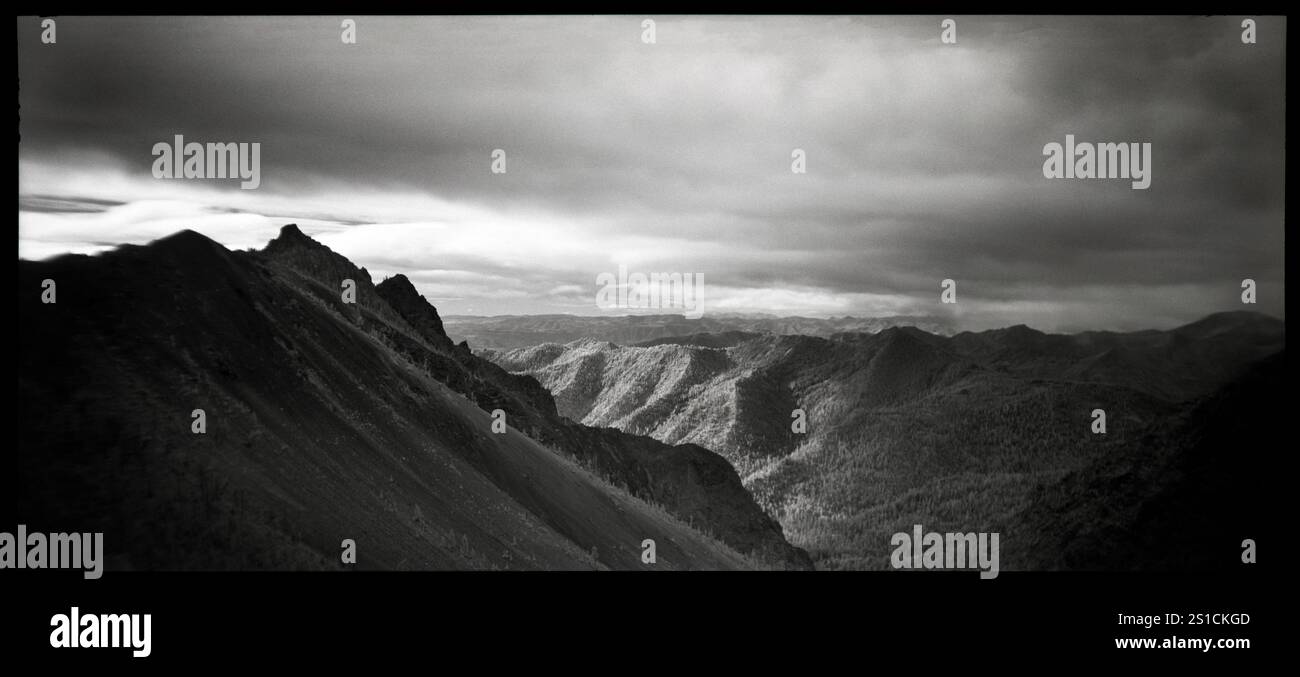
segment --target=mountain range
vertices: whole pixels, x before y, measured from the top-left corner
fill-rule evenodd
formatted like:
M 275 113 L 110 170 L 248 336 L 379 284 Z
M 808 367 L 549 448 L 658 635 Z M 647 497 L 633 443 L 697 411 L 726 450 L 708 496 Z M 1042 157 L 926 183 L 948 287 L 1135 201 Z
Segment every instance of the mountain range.
M 443 318 L 402 274 L 375 283 L 368 272 L 289 225 L 262 250 L 231 251 L 192 231 L 102 254 L 19 262 L 18 313 L 19 392 L 15 519 L 36 531 L 104 531 L 110 569 L 338 569 L 344 542 L 354 542 L 360 569 L 888 569 L 890 535 L 923 523 L 928 531 L 1002 533 L 1002 570 L 1208 570 L 1235 563 L 1235 549 L 1263 513 L 1258 480 L 1283 424 L 1284 322 L 1255 312 L 1220 313 L 1172 330 L 1046 334 L 1023 326 L 959 333 L 940 320 L 763 317 Z M 582 338 L 504 349 L 489 347 L 576 333 Z
M 673 444 L 696 444 L 723 454 L 739 471 L 747 487 L 795 545 L 809 550 L 820 569 L 887 569 L 890 535 L 918 524 L 940 532 L 990 531 L 1003 534 L 1004 568 L 1113 568 L 1117 562 L 1068 550 L 1062 514 L 1088 515 L 1111 498 L 1094 486 L 1097 477 L 1141 466 L 1143 459 L 1178 465 L 1173 449 L 1204 448 L 1206 401 L 1220 402 L 1214 410 L 1232 410 L 1249 390 L 1234 385 L 1266 360 L 1280 360 L 1286 339 L 1282 320 L 1252 312 L 1228 312 L 1168 331 L 1047 334 L 1022 326 L 945 336 L 906 326 L 817 337 L 734 331 L 654 339 L 629 345 L 591 339 L 480 353 L 512 372 L 534 376 L 553 394 L 561 414 L 588 425 L 613 427 Z M 1158 491 L 1173 491 L 1184 475 L 1176 473 L 1161 481 L 1135 485 L 1127 498 L 1136 513 Z M 1093 411 L 1105 411 L 1105 433 L 1093 432 Z M 1110 520 L 1117 534 L 1136 527 L 1131 521 Z M 801 410 L 807 431 L 793 429 Z M 1137 561 L 1173 561 L 1168 554 Z M 1224 450 L 1200 452 L 1216 459 Z
M 825 318 L 785 317 L 763 314 L 719 314 L 692 318 L 671 314 L 600 316 L 586 316 L 566 314 L 545 315 L 465 316 L 448 316 L 444 318 L 447 333 L 459 340 L 465 340 L 476 349 L 507 350 L 547 343 L 565 343 L 585 338 L 622 344 L 630 344 L 659 339 L 674 339 L 688 335 L 725 335 L 737 333 L 759 333 L 826 337 L 843 332 L 876 332 L 893 326 L 914 326 L 935 334 L 948 335 L 956 332 L 954 320 L 936 316 L 839 317 Z

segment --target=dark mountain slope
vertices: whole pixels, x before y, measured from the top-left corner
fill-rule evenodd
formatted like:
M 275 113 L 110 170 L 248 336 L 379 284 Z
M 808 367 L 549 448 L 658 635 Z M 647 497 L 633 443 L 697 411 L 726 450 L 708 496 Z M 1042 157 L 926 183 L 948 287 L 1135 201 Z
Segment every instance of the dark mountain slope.
M 1285 354 L 1279 353 L 1266 359 L 1192 409 L 1153 430 L 1137 445 L 1126 447 L 1039 489 L 1023 514 L 1029 540 L 1008 554 L 1023 567 L 1032 569 L 1217 571 L 1241 568 L 1241 540 L 1258 537 L 1260 526 L 1269 524 L 1270 494 L 1264 484 L 1269 472 L 1266 460 L 1285 452 L 1288 399 L 1285 390 Z
M 487 411 L 502 409 L 509 423 L 534 439 L 576 459 L 611 482 L 648 501 L 656 503 L 744 552 L 782 567 L 811 568 L 807 554 L 787 544 L 777 523 L 762 511 L 744 489 L 735 470 L 722 458 L 708 450 L 693 444 L 666 445 L 655 440 L 609 428 L 593 428 L 578 424 L 560 415 L 550 392 L 531 376 L 513 374 L 491 362 L 459 348 L 450 354 L 426 350 L 393 336 L 395 348 Z M 411 323 L 419 327 L 431 309 L 411 286 L 391 278 L 379 284 L 379 293 Z M 423 337 L 436 344 L 446 336 Z
M 760 553 L 792 551 L 745 493 L 724 461 L 698 448 L 674 448 L 614 431 L 560 430 L 553 443 L 592 443 L 581 454 L 549 450 L 514 427 L 532 405 L 550 398 L 528 377 L 485 378 L 458 364 L 475 360 L 437 332 L 436 311 L 389 304 L 363 271 L 288 227 L 264 253 L 230 252 L 196 233 L 183 232 L 143 247 L 126 247 L 98 257 L 71 256 L 19 265 L 19 443 L 16 451 L 19 518 L 34 529 L 104 531 L 113 566 L 153 569 L 226 568 L 317 568 L 338 566 L 341 539 L 355 539 L 362 568 L 648 568 L 639 561 L 641 539 L 657 540 L 660 569 L 751 567 L 729 547 L 689 529 L 682 519 Z M 642 495 L 677 512 L 682 518 L 638 500 L 571 462 L 586 455 L 641 479 Z M 505 435 L 491 434 L 489 415 L 462 395 L 509 400 L 521 412 Z M 436 361 L 460 382 L 445 384 L 413 357 Z M 39 291 L 44 278 L 58 281 L 58 304 L 41 304 Z M 357 306 L 340 302 L 341 279 L 357 282 Z M 206 411 L 207 434 L 191 433 L 191 409 Z

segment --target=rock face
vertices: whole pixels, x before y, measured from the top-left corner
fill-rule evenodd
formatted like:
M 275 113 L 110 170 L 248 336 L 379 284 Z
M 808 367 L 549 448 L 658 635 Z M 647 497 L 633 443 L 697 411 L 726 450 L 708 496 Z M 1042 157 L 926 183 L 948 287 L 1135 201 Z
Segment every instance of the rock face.
M 351 280 L 356 286 L 356 303 L 342 306 L 344 313 L 355 323 L 363 323 L 366 313 L 377 315 L 386 322 L 400 325 L 404 324 L 395 310 L 383 302 L 374 285 L 368 271 L 355 265 L 346 258 L 302 233 L 295 223 L 283 226 L 278 236 L 270 242 L 260 253 L 261 259 L 281 265 L 282 270 L 290 271 L 318 283 L 320 288 L 313 287 L 312 292 L 323 295 L 330 293 L 337 298 L 342 294 L 344 280 Z
M 612 430 L 591 429 L 559 417 L 550 394 L 532 377 L 513 375 L 451 343 L 434 308 L 401 275 L 375 285 L 367 272 L 289 225 L 262 252 L 232 252 L 189 230 L 141 247 L 128 246 L 98 257 L 72 256 L 19 264 L 20 447 L 17 457 L 20 516 L 30 524 L 71 524 L 105 532 L 109 551 L 138 569 L 335 568 L 341 539 L 355 539 L 363 568 L 611 568 L 644 569 L 808 567 L 808 557 L 785 541 L 778 526 L 762 513 L 725 460 L 697 446 L 674 446 Z M 34 290 L 46 277 L 59 281 L 59 303 L 42 304 Z M 640 562 L 640 542 L 655 538 L 660 562 L 652 567 Z M 493 433 L 491 411 L 504 410 L 509 430 Z M 191 413 L 202 408 L 207 430 L 194 432 Z M 343 302 L 344 279 L 355 284 L 355 303 Z

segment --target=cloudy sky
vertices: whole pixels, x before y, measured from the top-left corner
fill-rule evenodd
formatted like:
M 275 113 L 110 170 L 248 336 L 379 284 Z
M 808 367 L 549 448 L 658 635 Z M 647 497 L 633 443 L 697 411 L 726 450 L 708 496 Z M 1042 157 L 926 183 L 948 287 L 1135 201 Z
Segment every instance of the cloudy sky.
M 356 17 L 355 45 L 342 43 L 341 17 L 171 18 L 58 18 L 55 44 L 42 44 L 39 18 L 17 18 L 20 91 L 19 256 L 31 259 L 144 242 L 190 227 L 234 248 L 260 247 L 289 221 L 380 277 L 404 272 L 443 314 L 608 313 L 595 306 L 596 276 L 624 265 L 631 271 L 703 274 L 703 311 L 816 316 L 956 313 L 972 329 L 1023 323 L 1045 330 L 1165 328 L 1220 310 L 1240 309 L 1241 279 L 1257 280 L 1260 311 L 1283 315 L 1285 19 L 1258 17 L 1257 44 L 1242 44 L 1241 18 L 957 18 L 956 45 L 940 42 L 940 17 Z M 1043 146 L 1071 134 L 1079 141 L 1152 143 L 1152 186 L 1134 191 L 1125 180 L 1049 180 L 1043 176 Z M 261 187 L 241 191 L 237 181 L 155 179 L 152 146 L 179 134 L 187 141 L 261 143 Z M 958 304 L 939 304 L 943 279 L 957 280 Z M 791 172 L 793 149 L 806 153 L 806 174 Z M 506 173 L 491 172 L 493 149 L 506 152 Z M 655 43 L 643 43 L 643 19 L 655 20 Z

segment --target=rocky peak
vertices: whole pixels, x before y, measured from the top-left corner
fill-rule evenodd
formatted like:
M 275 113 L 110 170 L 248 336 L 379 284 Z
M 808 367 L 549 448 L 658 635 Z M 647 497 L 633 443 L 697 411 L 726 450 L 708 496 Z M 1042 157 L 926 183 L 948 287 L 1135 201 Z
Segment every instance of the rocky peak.
M 422 338 L 434 345 L 449 348 L 453 345 L 445 331 L 441 319 L 435 307 L 424 298 L 405 275 L 397 274 L 382 281 L 376 288 L 379 295 L 409 324 L 421 334 Z

